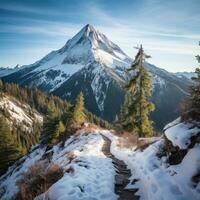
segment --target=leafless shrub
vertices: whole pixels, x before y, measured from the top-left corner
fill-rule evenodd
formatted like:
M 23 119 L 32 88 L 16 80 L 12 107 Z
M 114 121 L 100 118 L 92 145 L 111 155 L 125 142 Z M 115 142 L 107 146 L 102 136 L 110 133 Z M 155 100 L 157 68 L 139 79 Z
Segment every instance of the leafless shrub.
M 30 167 L 28 171 L 23 175 L 23 177 L 17 184 L 19 188 L 19 191 L 16 197 L 17 200 L 32 200 L 37 196 L 43 193 L 48 190 L 49 187 L 60 179 L 63 175 L 63 169 L 58 165 L 54 164 L 50 164 L 50 163 L 46 161 L 42 161 Z

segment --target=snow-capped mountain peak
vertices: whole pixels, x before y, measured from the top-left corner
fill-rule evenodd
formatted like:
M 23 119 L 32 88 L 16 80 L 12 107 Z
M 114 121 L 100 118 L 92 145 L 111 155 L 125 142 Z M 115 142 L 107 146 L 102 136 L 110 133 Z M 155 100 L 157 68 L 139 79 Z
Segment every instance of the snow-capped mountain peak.
M 112 64 L 112 67 L 121 66 L 127 65 L 128 64 L 130 60 L 126 54 L 121 50 L 119 46 L 110 41 L 105 35 L 101 33 L 97 30 L 91 25 L 87 24 L 86 26 L 82 28 L 80 32 L 79 32 L 71 39 L 70 39 L 60 51 L 62 53 L 67 52 L 67 55 L 63 62 L 64 63 L 75 63 L 80 62 L 83 64 L 87 64 L 96 61 L 100 62 L 110 67 Z
M 118 80 L 122 79 L 126 80 L 127 76 L 125 71 L 126 67 L 130 65 L 131 59 L 121 50 L 119 46 L 110 41 L 105 35 L 101 33 L 97 30 L 91 25 L 87 24 L 59 50 L 53 51 L 40 60 L 30 65 L 23 66 L 20 68 L 22 69 L 5 78 L 9 81 L 16 82 L 22 85 L 27 85 L 31 87 L 36 87 L 40 89 L 45 91 L 50 92 L 54 91 L 59 88 L 74 75 L 79 72 L 84 71 L 84 73 L 90 74 L 89 77 L 95 77 L 95 80 L 90 81 L 97 83 L 94 85 L 100 85 L 99 80 L 105 81 L 105 77 L 113 77 Z M 94 98 L 100 100 L 102 98 L 96 97 Z M 106 95 L 102 94 L 104 100 Z M 96 91 L 96 88 L 92 87 L 95 91 Z M 109 82 L 113 80 L 110 78 Z M 99 104 L 99 101 L 96 103 Z M 97 76 L 94 74 L 98 74 Z
M 88 48 L 97 49 L 101 49 L 108 52 L 108 53 L 112 53 L 115 51 L 116 51 L 125 55 L 126 55 L 120 48 L 120 47 L 109 40 L 105 35 L 101 33 L 92 26 L 93 25 L 88 24 L 80 30 L 74 37 L 67 42 L 63 49 L 64 50 L 66 50 L 74 48 L 74 46 L 81 44 L 88 47 Z M 88 42 L 90 45 L 87 46 Z
M 52 93 L 70 101 L 73 102 L 80 91 L 84 93 L 86 108 L 97 115 L 102 117 L 107 120 L 112 121 L 115 119 L 120 110 L 120 107 L 124 100 L 124 90 L 123 86 L 129 77 L 126 69 L 131 65 L 132 60 L 121 50 L 119 46 L 110 41 L 106 36 L 89 24 L 85 26 L 61 48 L 50 53 L 42 59 L 30 65 L 22 66 L 15 72 L 6 76 L 2 76 L 4 81 L 13 82 L 31 87 L 36 87 L 46 92 Z M 159 129 L 166 123 L 176 117 L 178 116 L 172 112 L 169 117 L 162 114 L 166 108 L 169 110 L 174 110 L 179 102 L 185 97 L 187 88 L 191 82 L 184 78 L 179 77 L 162 69 L 158 68 L 153 65 L 147 64 L 146 67 L 152 75 L 153 81 L 153 93 L 152 100 L 158 109 L 152 114 L 152 118 L 155 122 L 159 121 Z M 172 101 L 173 102 L 166 101 L 166 96 L 175 96 Z M 160 122 L 160 115 L 163 119 L 162 125 Z

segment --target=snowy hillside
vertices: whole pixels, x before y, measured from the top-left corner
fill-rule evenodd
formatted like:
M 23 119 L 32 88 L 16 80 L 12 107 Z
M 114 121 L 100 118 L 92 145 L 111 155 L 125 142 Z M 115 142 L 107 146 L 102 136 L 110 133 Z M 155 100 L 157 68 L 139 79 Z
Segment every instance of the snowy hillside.
M 26 176 L 31 177 L 28 182 L 25 182 L 27 187 L 31 187 L 31 184 L 35 184 L 35 179 L 30 176 L 38 166 L 44 169 L 40 169 L 44 174 L 53 167 L 58 166 L 63 170 L 63 175 L 44 191 L 35 195 L 35 200 L 44 199 L 71 199 L 75 200 L 82 199 L 98 199 L 115 200 L 122 195 L 130 195 L 125 199 L 156 200 L 169 200 L 173 199 L 180 200 L 187 200 L 189 199 L 198 200 L 200 195 L 200 188 L 199 171 L 200 163 L 199 128 L 195 125 L 176 122 L 168 126 L 164 137 L 156 138 L 137 139 L 129 135 L 121 135 L 109 130 L 103 130 L 87 124 L 73 136 L 72 136 L 62 144 L 62 142 L 54 146 L 48 150 L 44 147 L 37 146 L 30 154 L 22 158 L 13 166 L 9 169 L 7 173 L 0 178 L 0 196 L 2 200 L 8 200 L 16 195 L 23 184 Z M 118 190 L 123 183 L 123 177 L 126 173 L 130 180 L 126 183 L 126 187 L 119 191 Z M 122 169 L 124 162 L 130 170 L 130 176 L 128 170 Z
M 43 196 L 54 200 L 63 198 L 76 200 L 77 199 L 108 199 L 113 200 L 118 198 L 114 192 L 114 186 L 115 170 L 112 164 L 112 160 L 103 154 L 102 149 L 104 141 L 98 130 L 87 133 L 83 130 L 66 141 L 63 147 L 59 144 L 55 146 L 50 150 L 47 153 L 44 148 L 37 147 L 33 152 L 21 159 L 15 166 L 11 167 L 5 175 L 0 178 L 0 191 L 4 191 L 0 196 L 2 200 L 8 200 L 16 194 L 18 190 L 17 183 L 23 176 L 23 174 L 27 172 L 30 167 L 41 162 L 49 162 L 45 159 L 45 155 L 52 154 L 49 165 L 53 164 L 61 166 L 64 172 L 64 176 L 60 180 L 50 187 L 48 191 L 35 199 L 39 199 Z
M 196 123 L 196 125 L 192 124 L 182 123 L 176 121 L 166 127 L 164 138 L 156 139 L 154 143 L 142 151 L 138 150 L 134 152 L 132 149 L 123 148 L 123 149 L 118 147 L 118 137 L 114 136 L 108 132 L 105 133 L 112 141 L 111 152 L 118 158 L 125 162 L 131 170 L 132 174 L 131 181 L 127 188 L 131 189 L 132 188 L 139 189 L 137 193 L 141 198 L 143 200 L 161 200 L 159 199 L 168 200 L 174 199 L 179 200 L 186 200 L 191 199 L 195 200 L 199 199 L 200 193 L 200 181 L 199 177 L 200 157 L 200 146 L 199 141 L 200 133 L 200 129 Z
M 14 125 L 18 125 L 25 130 L 31 132 L 33 127 L 32 127 L 34 123 L 37 123 L 42 124 L 43 122 L 43 116 L 33 109 L 28 105 L 23 103 L 21 103 L 16 99 L 13 97 L 3 94 L 1 94 L 0 103 L 0 116 L 2 113 L 6 113 L 6 118 L 11 127 Z

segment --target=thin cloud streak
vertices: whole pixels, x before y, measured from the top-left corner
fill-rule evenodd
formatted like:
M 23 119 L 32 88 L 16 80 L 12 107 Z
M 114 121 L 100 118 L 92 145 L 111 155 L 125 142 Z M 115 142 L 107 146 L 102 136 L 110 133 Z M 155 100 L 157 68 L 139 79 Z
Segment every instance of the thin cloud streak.
M 52 39 L 58 38 L 60 45 L 63 41 L 63 44 L 81 29 L 85 24 L 90 23 L 93 25 L 121 47 L 124 51 L 130 55 L 134 55 L 135 51 L 132 47 L 141 43 L 144 45 L 146 50 L 154 55 L 152 60 L 161 67 L 163 64 L 171 66 L 173 61 L 177 66 L 186 64 L 184 58 L 192 56 L 198 53 L 198 41 L 200 38 L 200 33 L 197 25 L 200 21 L 200 14 L 197 12 L 192 12 L 197 10 L 191 2 L 199 2 L 195 0 L 191 0 L 188 4 L 188 0 L 176 1 L 178 0 L 170 1 L 152 0 L 141 0 L 140 4 L 134 12 L 130 13 L 126 13 L 121 9 L 122 15 L 118 16 L 110 7 L 110 11 L 108 8 L 109 3 L 102 6 L 102 1 L 87 1 L 84 5 L 84 12 L 80 12 L 80 4 L 76 11 L 68 9 L 66 13 L 60 6 L 61 4 L 55 9 L 51 6 L 48 5 L 45 10 L 38 6 L 36 7 L 28 5 L 21 5 L 16 2 L 10 5 L 6 4 L 0 5 L 0 9 L 17 12 L 20 15 L 9 15 L 9 11 L 7 15 L 0 15 L 0 23 L 1 27 L 0 32 L 4 37 L 6 41 L 4 44 L 9 43 L 9 34 L 13 36 L 15 34 L 20 36 L 20 41 L 22 41 L 24 35 L 24 44 L 27 44 L 25 40 L 29 37 L 34 40 L 47 37 L 43 43 L 38 45 L 38 51 L 45 52 L 40 50 L 44 45 L 49 46 L 47 42 Z M 166 55 L 170 61 L 158 59 L 158 54 Z M 11 40 L 15 40 L 11 37 L 8 47 L 11 48 Z M 58 45 L 51 44 L 52 48 L 58 48 Z M 78 18 L 74 22 L 73 20 L 74 16 Z M 176 9 L 181 2 L 180 9 Z M 184 61 L 180 60 L 181 55 Z M 187 7 L 184 7 L 184 2 Z M 32 48 L 31 43 L 29 48 Z
M 31 26 L 23 25 L 17 26 L 19 25 L 4 25 L 1 30 L 0 28 L 0 33 L 19 33 L 26 34 L 24 33 L 31 34 L 35 34 L 33 33 L 39 34 L 43 34 L 47 36 L 55 37 L 62 36 L 69 36 L 67 37 L 73 36 L 78 29 L 79 28 L 82 26 L 78 25 L 73 25 L 69 23 L 48 23 L 50 24 L 45 23 L 42 25 L 43 24 Z
M 49 9 L 49 8 L 44 10 L 44 9 L 29 7 L 29 6 L 14 4 L 15 5 L 10 5 L 6 4 L 8 5 L 3 4 L 5 5 L 0 5 L 0 9 L 10 11 L 25 13 L 29 13 L 43 15 L 55 15 L 60 16 L 66 14 L 65 12 L 57 11 L 54 10 L 56 9 Z

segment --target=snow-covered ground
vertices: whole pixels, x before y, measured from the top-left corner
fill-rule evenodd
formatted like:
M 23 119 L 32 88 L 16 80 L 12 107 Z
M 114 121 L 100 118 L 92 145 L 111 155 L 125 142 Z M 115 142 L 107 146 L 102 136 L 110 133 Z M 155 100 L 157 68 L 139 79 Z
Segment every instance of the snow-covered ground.
M 65 173 L 63 177 L 57 182 L 50 187 L 48 191 L 38 197 L 37 199 L 41 198 L 55 200 L 61 199 L 74 200 L 82 199 L 89 200 L 103 200 L 101 199 L 110 200 L 116 200 L 117 196 L 114 192 L 115 170 L 111 159 L 106 157 L 102 152 L 102 148 L 104 141 L 101 135 L 95 132 L 87 133 L 87 134 L 83 132 L 68 139 L 63 148 L 59 145 L 54 146 L 51 150 L 53 154 L 50 162 L 58 165 L 62 167 Z M 10 168 L 6 175 L 0 178 L 0 191 L 6 190 L 4 194 L 1 198 L 3 200 L 7 200 L 11 197 L 17 192 L 17 188 L 16 183 L 22 178 L 22 174 L 27 171 L 30 166 L 35 164 L 41 159 L 45 152 L 43 149 L 36 149 L 36 150 L 29 155 L 30 156 L 24 157 L 25 161 L 22 165 Z
M 123 160 L 131 171 L 130 183 L 125 187 L 139 189 L 136 194 L 140 196 L 140 200 L 200 200 L 200 182 L 192 182 L 192 178 L 199 173 L 200 165 L 200 145 L 197 141 L 191 148 L 187 149 L 186 155 L 182 159 L 179 164 L 169 164 L 168 159 L 170 153 L 166 151 L 163 154 L 162 150 L 165 149 L 166 141 L 170 142 L 178 148 L 182 148 L 186 149 L 185 142 L 189 145 L 190 141 L 188 135 L 191 137 L 198 134 L 199 129 L 193 127 L 189 124 L 178 123 L 177 121 L 169 125 L 165 132 L 166 137 L 143 139 L 149 141 L 149 146 L 142 150 L 138 149 L 137 142 L 131 147 L 121 145 L 121 136 L 116 135 L 113 131 L 94 128 L 89 131 L 87 128 L 81 130 L 67 140 L 64 145 L 58 144 L 46 152 L 44 148 L 37 148 L 30 154 L 21 159 L 17 164 L 10 168 L 6 174 L 0 178 L 0 199 L 7 200 L 17 192 L 17 182 L 23 177 L 23 173 L 28 171 L 29 168 L 45 158 L 44 154 L 51 154 L 50 163 L 58 165 L 64 170 L 64 176 L 50 187 L 46 192 L 35 198 L 35 200 L 43 199 L 60 200 L 79 200 L 77 199 L 86 200 L 114 200 L 118 198 L 114 191 L 115 185 L 115 177 L 116 173 L 111 159 L 105 156 L 102 151 L 104 141 L 102 134 L 111 140 L 111 153 L 120 160 Z
M 158 157 L 158 153 L 160 153 L 163 148 L 165 144 L 164 138 L 161 138 L 157 141 L 150 145 L 143 151 L 138 150 L 134 152 L 135 146 L 131 149 L 123 148 L 119 147 L 119 138 L 115 136 L 108 131 L 104 131 L 103 134 L 111 139 L 111 153 L 119 159 L 123 160 L 127 165 L 130 170 L 131 168 L 132 176 L 130 179 L 130 183 L 126 188 L 137 188 L 139 189 L 137 193 L 141 198 L 141 200 L 170 200 L 174 199 L 179 200 L 190 200 L 188 199 L 196 200 L 200 200 L 200 182 L 196 185 L 192 181 L 192 177 L 199 173 L 200 165 L 200 144 L 196 144 L 192 149 L 188 149 L 187 153 L 180 164 L 174 165 L 170 165 L 167 161 L 167 156 Z M 190 144 L 189 138 L 199 133 L 200 129 L 196 128 L 191 128 L 191 124 L 185 124 L 182 123 L 172 126 L 172 124 L 167 127 L 172 127 L 166 130 L 165 134 L 174 145 L 185 148 Z
M 173 144 L 173 146 L 177 146 L 181 149 L 187 149 L 190 143 L 190 139 L 191 137 L 196 135 L 200 132 L 200 128 L 197 127 L 190 123 L 180 123 L 175 125 L 170 128 L 166 129 L 165 134 L 169 141 L 170 140 Z

